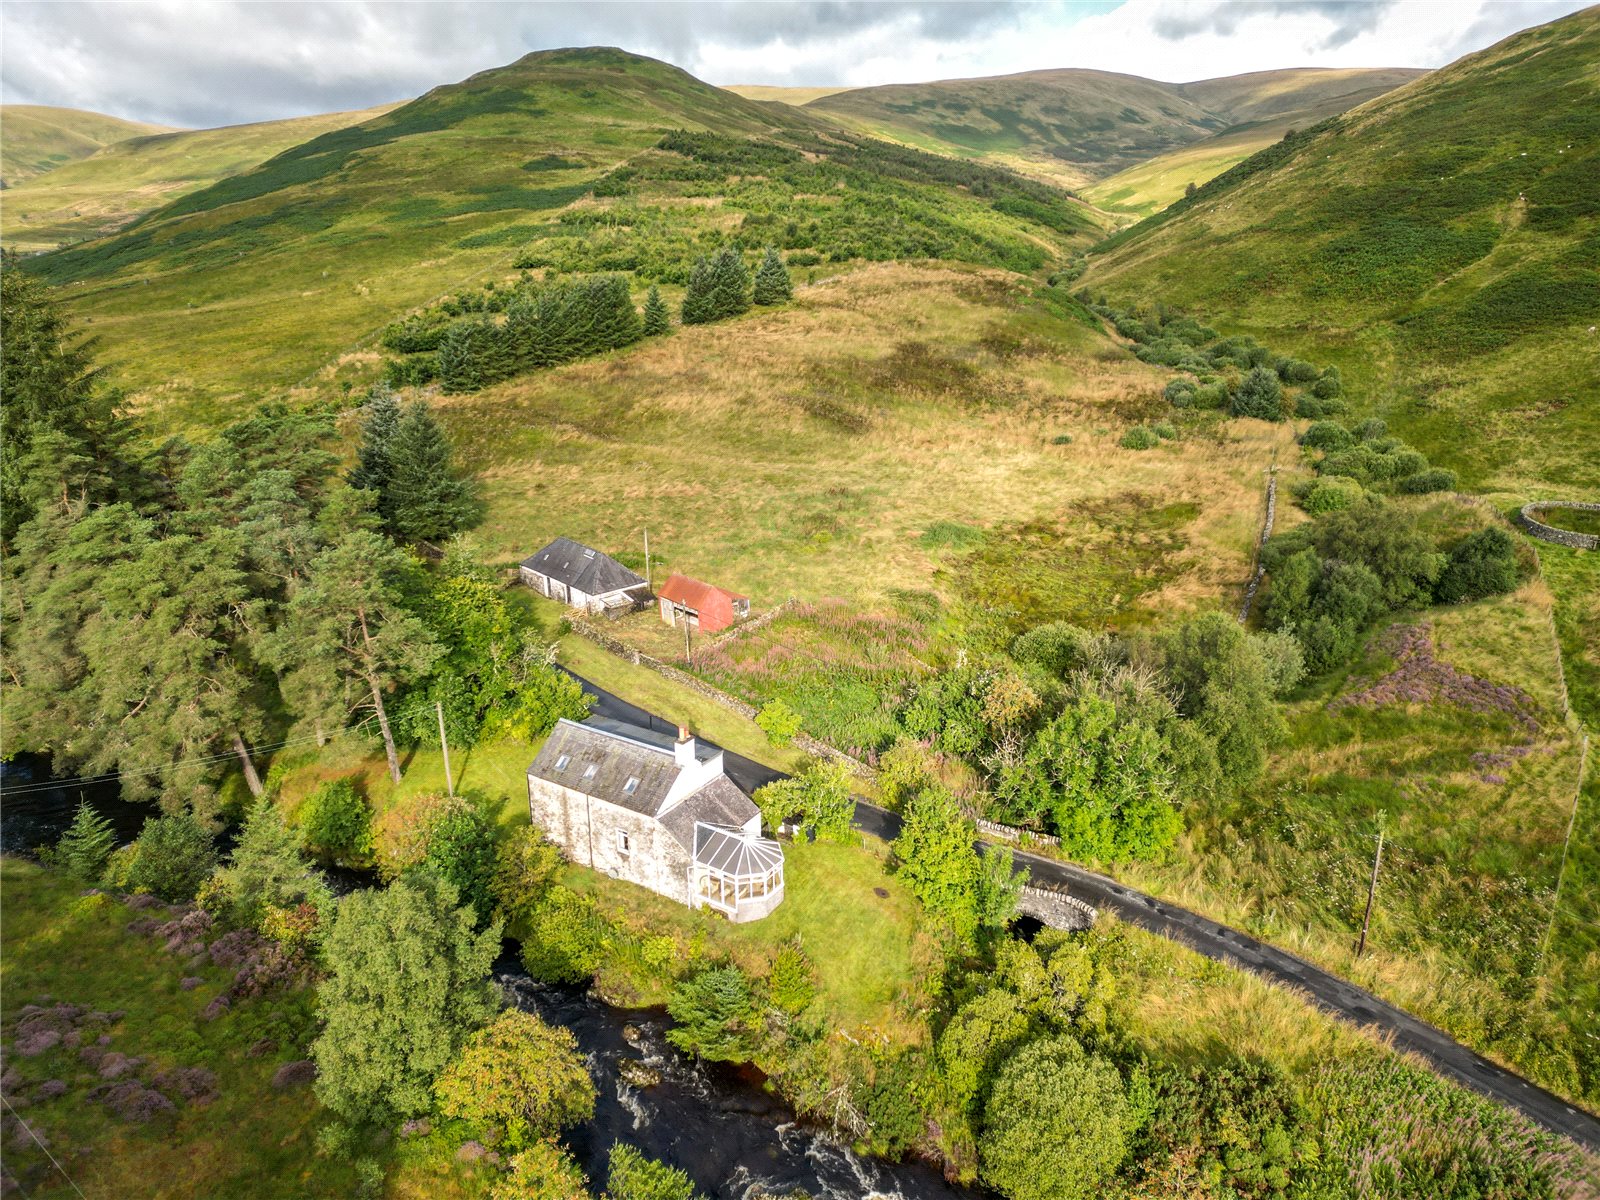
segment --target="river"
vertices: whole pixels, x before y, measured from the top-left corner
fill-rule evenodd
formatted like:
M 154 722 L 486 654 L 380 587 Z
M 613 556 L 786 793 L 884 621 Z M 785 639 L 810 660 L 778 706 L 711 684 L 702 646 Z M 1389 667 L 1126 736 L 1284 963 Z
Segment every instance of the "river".
M 111 822 L 120 845 L 131 841 L 139 834 L 145 820 L 159 811 L 154 803 L 129 802 L 122 798 L 120 785 L 114 776 L 81 783 L 61 783 L 51 778 L 47 756 L 20 753 L 11 761 L 0 761 L 0 852 L 30 854 L 43 844 L 54 844 L 70 824 L 80 800 L 87 798 L 97 811 Z
M 822 1200 L 928 1200 L 958 1197 L 977 1200 L 987 1193 L 951 1185 L 933 1168 L 921 1163 L 893 1163 L 859 1156 L 828 1133 L 800 1121 L 786 1104 L 763 1088 L 752 1072 L 723 1064 L 699 1064 L 678 1052 L 664 1039 L 671 1020 L 658 1010 L 631 1011 L 610 1007 L 581 989 L 540 985 L 516 968 L 509 955 L 497 965 L 497 977 L 512 1004 L 573 1032 L 598 1088 L 595 1118 L 573 1132 L 568 1141 L 596 1189 L 604 1182 L 610 1147 L 619 1140 L 688 1172 L 702 1194 L 714 1200 L 757 1200 L 802 1194 Z M 623 1079 L 624 1067 L 638 1062 L 661 1081 L 638 1088 Z

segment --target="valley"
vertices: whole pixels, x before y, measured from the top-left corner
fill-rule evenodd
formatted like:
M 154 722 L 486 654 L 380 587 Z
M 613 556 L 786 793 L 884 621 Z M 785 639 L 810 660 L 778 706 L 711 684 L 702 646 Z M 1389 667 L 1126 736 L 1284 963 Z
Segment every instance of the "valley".
M 128 847 L 80 831 L 4 862 L 7 1167 L 35 1195 L 70 1195 L 28 1122 L 95 1197 L 132 1173 L 172 1175 L 171 1195 L 312 1194 L 638 1200 L 765 1194 L 738 1162 L 691 1154 L 657 1122 L 694 1094 L 775 1105 L 772 1179 L 830 1196 L 871 1175 L 913 1195 L 1196 1197 L 1574 1197 L 1600 1181 L 1600 1160 L 1283 988 L 1106 913 L 1081 933 L 1018 924 L 1010 850 L 1082 867 L 1244 933 L 1379 997 L 1586 1114 L 1600 1113 L 1600 579 L 1593 552 L 1531 540 L 1512 520 L 1527 502 L 1597 499 L 1598 8 L 1524 31 L 1439 69 L 1289 69 L 1176 84 L 1079 68 L 862 88 L 715 87 L 664 61 L 611 48 L 541 50 L 397 105 L 187 132 L 6 105 L 5 280 L 3 663 L 11 745 L 52 759 L 61 780 L 113 777 L 162 814 Z M 782 905 L 747 924 L 590 865 L 530 822 L 530 768 L 559 721 L 604 717 L 570 675 L 793 779 L 749 790 L 788 874 Z M 676 573 L 749 599 L 751 619 L 689 635 L 656 601 L 600 612 L 538 594 L 517 565 L 562 537 L 657 589 Z M 323 1031 L 375 1028 L 361 980 L 388 972 L 385 928 L 454 1000 L 407 1017 L 424 1054 L 353 1072 Z M 521 1086 L 495 1054 L 544 1020 L 589 1031 L 609 1094 L 489 1111 Z M 55 1002 L 99 1012 L 135 1061 L 123 1085 L 39 1031 L 82 1035 Z M 629 1193 L 613 1142 L 689 1171 Z M 474 1107 L 449 1090 L 466 1063 L 496 1076 Z M 565 1079 L 559 1032 L 519 1052 Z M 850 828 L 855 795 L 893 817 Z

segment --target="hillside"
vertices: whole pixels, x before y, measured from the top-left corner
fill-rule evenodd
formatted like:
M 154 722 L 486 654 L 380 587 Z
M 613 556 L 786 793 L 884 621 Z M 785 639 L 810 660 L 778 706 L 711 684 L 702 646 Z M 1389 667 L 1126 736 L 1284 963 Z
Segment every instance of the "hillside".
M 1099 248 L 1084 282 L 1120 302 L 1163 302 L 1231 332 L 1248 332 L 1344 370 L 1349 395 L 1476 490 L 1528 495 L 1592 493 L 1600 484 L 1600 461 L 1593 453 L 1600 366 L 1593 329 L 1600 298 L 1594 265 L 1600 249 L 1600 81 L 1592 67 L 1600 56 L 1600 10 L 1591 9 L 1518 35 L 1262 152 Z
M 147 212 L 226 177 L 245 171 L 311 138 L 367 120 L 395 106 L 389 104 L 377 108 L 210 129 L 134 135 L 97 149 L 91 154 L 8 189 L 0 216 L 0 243 L 25 252 L 48 249 L 114 231 Z
M 1242 160 L 1280 140 L 1290 129 L 1302 129 L 1378 97 L 1426 73 L 1409 69 L 1307 69 L 1262 72 L 1183 85 L 1183 89 L 1200 102 L 1224 110 L 1234 123 L 1220 133 L 1168 151 L 1124 169 L 1084 190 L 1085 197 L 1106 210 L 1146 217 L 1181 197 L 1189 184 L 1201 185 Z
M 957 163 L 830 131 L 802 109 L 744 100 L 657 61 L 603 49 L 543 52 L 430 93 L 387 114 L 317 138 L 169 205 L 121 234 L 41 257 L 30 264 L 96 324 L 123 381 L 165 408 L 305 384 L 366 383 L 377 373 L 372 339 L 394 317 L 459 288 L 529 270 L 632 272 L 635 286 L 681 287 L 695 258 L 732 236 L 753 250 L 773 241 L 798 265 L 939 257 L 1032 271 L 1101 235 L 1102 221 L 1058 191 L 989 167 Z
M 0 106 L 0 184 L 8 190 L 32 178 L 93 154 L 104 147 L 131 138 L 171 131 L 169 127 L 132 121 L 88 111 L 48 106 L 9 104 Z
M 791 87 L 762 85 L 723 85 L 725 90 L 750 100 L 780 102 L 800 107 L 814 100 L 848 90 L 845 86 L 795 86 Z
M 1298 114 L 1337 112 L 1398 85 L 1418 72 L 1382 70 L 1329 71 L 1283 70 L 1178 85 L 1084 68 L 1026 72 L 1009 76 L 854 89 L 811 101 L 806 107 L 873 134 L 946 153 L 995 158 L 1079 187 L 1191 144 L 1268 121 L 1312 119 Z

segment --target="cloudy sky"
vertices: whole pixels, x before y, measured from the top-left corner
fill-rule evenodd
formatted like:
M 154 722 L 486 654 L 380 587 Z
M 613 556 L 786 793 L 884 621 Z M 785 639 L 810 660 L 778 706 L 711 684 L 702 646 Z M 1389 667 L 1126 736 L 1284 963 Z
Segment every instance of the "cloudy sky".
M 1584 0 L 993 0 L 979 3 L 828 0 L 788 3 L 646 3 L 585 0 L 575 3 L 240 2 L 236 0 L 125 0 L 91 3 L 7 1 L 0 7 L 0 96 L 4 101 L 71 106 L 167 124 L 198 127 L 361 107 L 409 97 L 539 49 L 578 45 L 614 45 L 671 61 L 710 82 L 851 86 L 995 74 L 1051 67 L 1093 67 L 1179 81 L 1289 66 L 1439 66 L 1517 31 L 1586 6 Z

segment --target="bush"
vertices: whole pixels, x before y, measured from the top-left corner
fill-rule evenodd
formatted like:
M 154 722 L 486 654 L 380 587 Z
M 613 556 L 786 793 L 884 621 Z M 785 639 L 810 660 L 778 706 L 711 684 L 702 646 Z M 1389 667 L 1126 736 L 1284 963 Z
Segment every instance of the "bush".
M 568 1029 L 552 1027 L 533 1014 L 513 1009 L 501 1013 L 491 1024 L 468 1037 L 459 1057 L 438 1078 L 433 1088 L 444 1116 L 466 1121 L 482 1131 L 500 1128 L 513 1151 L 594 1116 L 596 1090 L 574 1036 Z
M 490 883 L 490 894 L 493 899 L 495 919 L 502 921 L 508 931 L 520 931 L 538 910 L 559 872 L 562 861 L 560 850 L 539 830 L 531 826 L 520 826 L 497 848 L 494 868 Z
M 1160 439 L 1156 432 L 1148 426 L 1138 425 L 1127 430 L 1120 440 L 1119 445 L 1125 449 L 1136 450 L 1147 450 L 1159 445 Z
M 1193 405 L 1196 389 L 1196 384 L 1192 379 L 1182 377 L 1171 380 L 1165 387 L 1163 393 L 1165 399 L 1176 407 L 1187 407 Z
M 472 906 L 483 926 L 489 922 L 493 906 L 489 884 L 495 869 L 495 827 L 482 802 L 457 796 L 453 801 L 447 801 L 435 811 L 426 831 L 427 846 L 421 864 L 456 886 L 461 902 Z
M 562 718 L 579 722 L 587 718 L 593 698 L 585 693 L 576 679 L 550 664 L 538 663 L 529 669 L 521 686 L 508 703 L 496 709 L 491 718 L 488 731 L 491 736 L 508 737 L 530 745 L 547 735 Z
M 855 810 L 852 779 L 847 768 L 841 763 L 817 761 L 809 764 L 797 775 L 765 785 L 757 790 L 753 797 L 761 810 L 767 827 L 775 832 L 787 819 L 797 818 L 802 826 L 813 826 L 822 840 L 844 843 L 852 841 L 852 822 Z
M 1060 679 L 1073 671 L 1084 668 L 1104 650 L 1105 637 L 1067 622 L 1051 622 L 1034 628 L 1018 636 L 1011 645 L 1011 656 L 1019 662 L 1037 666 Z
M 148 818 L 136 843 L 136 854 L 129 873 L 129 882 L 133 890 L 153 894 L 169 902 L 185 902 L 194 898 L 200 886 L 216 867 L 217 857 L 211 836 L 190 814 Z
M 789 746 L 801 729 L 801 716 L 781 697 L 769 701 L 757 714 L 755 722 L 763 731 L 772 745 L 782 747 Z
M 1312 395 L 1319 400 L 1330 401 L 1337 399 L 1342 395 L 1342 381 L 1337 367 L 1329 366 L 1313 384 L 1310 390 Z
M 80 881 L 92 885 L 99 883 L 116 844 L 115 832 L 110 822 L 100 814 L 84 799 L 77 808 L 73 822 L 56 845 L 56 862 Z
M 1314 365 L 1306 361 L 1287 357 L 1277 364 L 1277 372 L 1281 380 L 1285 383 L 1296 385 L 1303 385 L 1314 382 L 1318 377 L 1318 370 Z
M 927 1120 L 919 1099 L 925 1059 L 920 1051 L 909 1051 L 890 1058 L 878 1056 L 869 1080 L 859 1082 L 854 1090 L 857 1103 L 867 1123 L 874 1150 L 891 1159 L 900 1159 L 925 1132 Z
M 1348 407 L 1344 401 L 1336 397 L 1330 398 L 1320 398 L 1309 392 L 1301 392 L 1296 399 L 1294 405 L 1296 416 L 1309 419 L 1320 419 L 1330 417 L 1345 412 Z
M 1177 438 L 1178 434 L 1176 428 L 1171 423 L 1165 422 L 1158 422 L 1152 428 L 1156 435 L 1163 440 L 1172 440 Z
M 1301 507 L 1309 514 L 1316 515 L 1346 509 L 1359 502 L 1365 494 L 1364 489 L 1355 480 L 1339 477 L 1316 480 L 1301 499 Z
M 816 994 L 816 987 L 812 965 L 797 939 L 783 947 L 775 958 L 767 980 L 767 996 L 774 1007 L 791 1016 L 798 1016 L 810 1005 Z
M 1358 424 L 1352 432 L 1356 440 L 1363 442 L 1381 439 L 1387 436 L 1388 431 L 1387 422 L 1379 418 L 1369 418 Z
M 1347 449 L 1354 444 L 1354 439 L 1350 431 L 1337 422 L 1327 421 L 1315 421 L 1300 437 L 1301 444 L 1306 447 L 1328 451 L 1338 451 Z
M 1282 386 L 1276 373 L 1267 367 L 1258 366 L 1251 369 L 1240 385 L 1232 400 L 1230 411 L 1234 416 L 1276 421 L 1283 419 Z
M 606 1200 L 695 1200 L 697 1194 L 692 1180 L 686 1173 L 647 1157 L 632 1147 L 619 1142 L 614 1145 L 610 1153 Z
M 1440 468 L 1433 468 L 1410 475 L 1400 480 L 1395 487 L 1397 491 L 1409 494 L 1423 494 L 1454 490 L 1458 481 L 1455 472 Z
M 326 781 L 314 791 L 302 807 L 300 818 L 301 839 L 307 849 L 324 861 L 357 865 L 368 857 L 372 850 L 371 810 L 357 788 L 354 777 Z
M 679 1049 L 709 1061 L 748 1061 L 753 1057 L 759 1044 L 760 1024 L 754 984 L 737 966 L 729 964 L 705 969 L 677 984 L 668 1002 L 668 1011 L 677 1024 L 667 1032 L 667 1039 Z
M 569 1152 L 554 1139 L 540 1139 L 510 1159 L 508 1172 L 490 1187 L 487 1200 L 591 1200 L 586 1178 Z
M 980 1178 L 1012 1200 L 1086 1200 L 1103 1195 L 1128 1153 L 1128 1133 L 1134 1122 L 1120 1075 L 1106 1059 L 1086 1054 L 1073 1038 L 1062 1036 L 1034 1042 L 1013 1056 L 999 1072 L 986 1107 L 978 1146 Z
M 533 978 L 552 983 L 583 983 L 591 979 L 601 963 L 610 930 L 591 897 L 581 897 L 558 884 L 551 888 L 529 922 L 529 932 L 522 944 L 522 961 Z
M 1505 593 L 1515 588 L 1517 583 L 1515 544 L 1509 533 L 1499 527 L 1491 527 L 1469 535 L 1452 548 L 1435 590 L 1435 598 L 1441 603 L 1455 603 Z
M 1229 398 L 1228 386 L 1223 381 L 1215 380 L 1209 382 L 1204 382 L 1196 389 L 1193 404 L 1194 408 L 1215 410 L 1225 407 Z
M 1073 435 L 1064 433 L 1055 435 L 1051 440 L 1051 444 L 1056 445 L 1067 445 L 1073 443 Z

